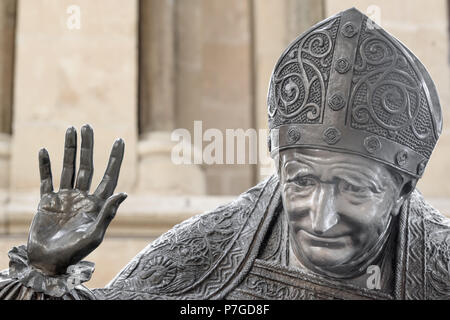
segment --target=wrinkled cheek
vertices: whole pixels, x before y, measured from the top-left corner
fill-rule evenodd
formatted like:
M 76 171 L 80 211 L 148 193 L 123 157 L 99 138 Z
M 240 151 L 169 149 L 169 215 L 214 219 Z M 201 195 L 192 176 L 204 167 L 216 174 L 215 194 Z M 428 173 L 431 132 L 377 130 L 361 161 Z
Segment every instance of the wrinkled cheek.
M 368 215 L 369 220 L 365 222 L 367 226 L 377 238 L 383 233 L 388 226 L 389 219 L 391 215 L 392 206 L 392 202 L 387 200 L 379 203 L 376 207 L 372 208 Z
M 286 192 L 282 194 L 283 201 L 285 205 L 290 206 L 297 206 L 302 203 L 303 203 L 308 200 L 308 199 L 303 196 L 296 194 L 298 193 L 292 192 Z
M 382 220 L 384 215 L 385 215 L 386 209 L 385 210 L 386 205 L 381 201 L 376 201 L 376 202 L 368 200 L 360 204 L 356 205 L 340 197 L 336 203 L 336 208 L 342 218 L 346 220 L 350 224 L 359 229 L 363 229 L 368 228 L 378 221 L 378 223 Z
M 353 233 L 352 236 L 353 247 L 358 251 L 365 251 L 370 249 L 376 242 L 385 229 L 386 227 L 384 216 L 370 216 L 370 213 L 368 218 L 367 216 L 366 219 L 354 219 L 351 224 L 352 224 Z M 358 256 L 359 254 L 362 252 L 358 252 Z
M 352 243 L 353 248 L 355 248 L 355 250 L 361 250 L 365 248 L 366 248 L 370 238 L 369 235 L 370 232 L 368 230 L 364 230 L 360 229 L 359 232 L 355 232 L 351 237 Z
M 363 204 L 356 206 L 344 201 L 339 201 L 337 208 L 340 218 L 340 223 L 345 225 L 350 230 L 351 236 L 351 245 L 356 249 L 364 249 L 372 237 L 374 233 L 378 233 L 378 227 L 376 222 L 377 218 L 376 212 L 376 207 L 371 205 Z
M 303 217 L 310 210 L 311 206 L 310 199 L 303 197 L 298 196 L 287 193 L 288 194 L 283 194 L 283 206 L 286 213 L 288 214 L 289 220 L 295 220 L 300 217 Z
M 294 206 L 290 205 L 287 209 L 286 207 L 286 212 L 288 219 L 289 223 L 294 229 L 298 229 L 300 227 L 304 227 L 310 224 L 310 217 L 309 213 L 311 209 L 307 206 L 302 205 Z

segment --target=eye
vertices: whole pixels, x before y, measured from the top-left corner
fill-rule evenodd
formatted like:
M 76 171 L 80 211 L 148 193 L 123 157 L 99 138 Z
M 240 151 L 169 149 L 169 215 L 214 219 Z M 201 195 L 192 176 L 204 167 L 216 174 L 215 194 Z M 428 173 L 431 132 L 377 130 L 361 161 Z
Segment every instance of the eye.
M 286 183 L 284 187 L 285 192 L 293 196 L 308 196 L 314 189 L 316 185 L 316 181 L 314 178 L 308 177 L 296 177 L 286 181 Z
M 295 180 L 295 182 L 298 186 L 303 187 L 305 188 L 314 186 L 316 183 L 317 182 L 313 179 L 308 177 L 299 177 L 299 178 Z
M 339 189 L 341 192 L 360 197 L 369 197 L 371 192 L 370 187 L 364 186 L 360 186 L 352 184 L 344 180 L 340 180 L 339 183 Z

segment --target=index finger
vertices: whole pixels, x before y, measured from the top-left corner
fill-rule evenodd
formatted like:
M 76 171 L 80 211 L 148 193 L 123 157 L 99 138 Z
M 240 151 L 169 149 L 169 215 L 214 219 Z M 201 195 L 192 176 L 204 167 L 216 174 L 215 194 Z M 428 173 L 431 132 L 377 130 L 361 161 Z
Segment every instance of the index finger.
M 44 194 L 51 193 L 53 190 L 52 176 L 50 160 L 47 150 L 44 148 L 39 151 L 39 167 L 41 184 L 40 185 L 40 190 L 41 198 Z
M 104 175 L 102 180 L 97 188 L 94 193 L 94 195 L 102 199 L 106 199 L 110 197 L 114 192 L 115 188 L 117 185 L 120 169 L 124 154 L 124 143 L 123 139 L 117 139 L 114 144 L 112 148 L 108 164 Z

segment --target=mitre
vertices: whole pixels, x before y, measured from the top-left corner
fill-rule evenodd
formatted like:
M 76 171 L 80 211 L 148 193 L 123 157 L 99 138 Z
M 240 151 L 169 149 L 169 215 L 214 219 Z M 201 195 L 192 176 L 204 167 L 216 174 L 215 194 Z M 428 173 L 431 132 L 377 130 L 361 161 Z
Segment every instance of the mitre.
M 309 147 L 360 155 L 378 161 L 417 178 L 421 177 L 442 130 L 442 113 L 436 88 L 424 66 L 408 48 L 358 10 L 353 8 L 322 21 L 301 35 L 289 45 L 278 61 L 271 76 L 268 95 L 269 139 L 269 149 L 273 157 L 281 150 L 294 147 Z

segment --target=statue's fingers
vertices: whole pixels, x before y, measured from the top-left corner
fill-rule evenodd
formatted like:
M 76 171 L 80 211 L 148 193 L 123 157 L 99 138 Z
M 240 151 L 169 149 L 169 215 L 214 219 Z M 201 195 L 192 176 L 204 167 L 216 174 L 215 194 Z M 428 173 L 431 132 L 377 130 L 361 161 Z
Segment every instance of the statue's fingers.
M 77 189 L 85 191 L 89 191 L 91 184 L 93 173 L 93 143 L 94 145 L 93 136 L 93 129 L 87 124 L 81 128 L 81 135 L 82 141 L 81 141 L 80 164 L 76 184 Z
M 49 155 L 46 149 L 42 148 L 39 152 L 39 157 L 38 155 L 39 160 L 40 182 L 40 190 L 41 198 L 44 194 L 51 193 L 53 190 L 52 175 Z
M 101 210 L 93 224 L 88 228 L 87 233 L 87 238 L 99 242 L 96 244 L 100 244 L 103 238 L 107 228 L 112 220 L 115 216 L 119 206 L 127 197 L 127 193 L 120 193 L 112 196 L 107 199 L 104 204 Z
M 64 153 L 63 167 L 61 177 L 60 189 L 69 189 L 73 188 L 75 175 L 76 148 L 77 146 L 77 135 L 75 127 L 69 127 L 66 132 L 65 138 Z
M 94 195 L 102 199 L 108 199 L 113 193 L 117 185 L 120 169 L 124 154 L 124 143 L 123 139 L 117 139 L 113 145 L 108 164 L 104 175 L 99 185 L 95 191 Z

